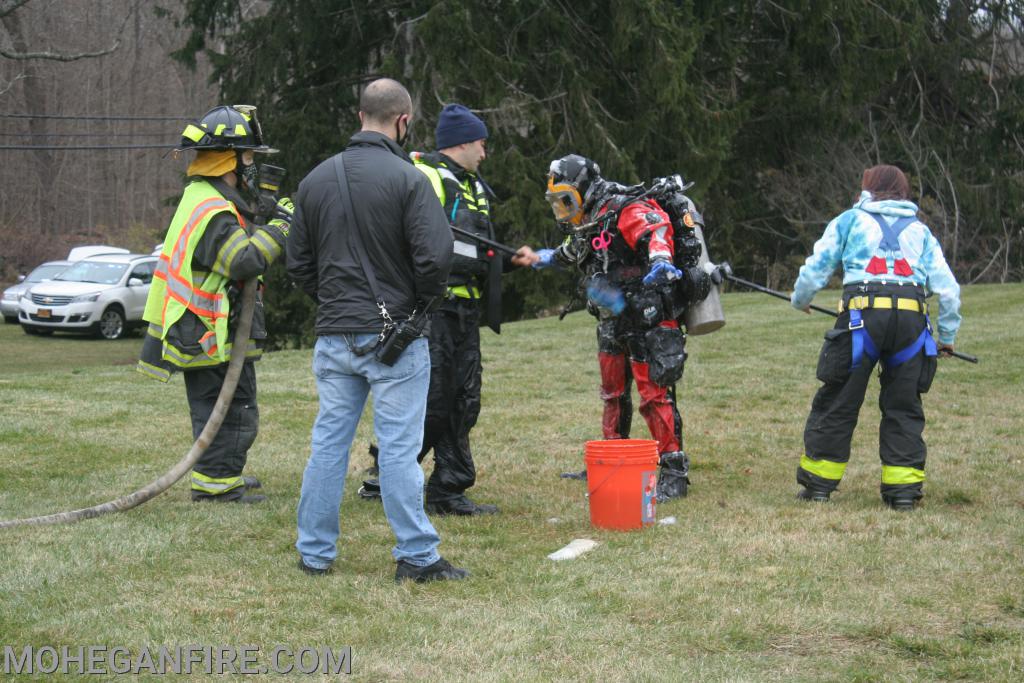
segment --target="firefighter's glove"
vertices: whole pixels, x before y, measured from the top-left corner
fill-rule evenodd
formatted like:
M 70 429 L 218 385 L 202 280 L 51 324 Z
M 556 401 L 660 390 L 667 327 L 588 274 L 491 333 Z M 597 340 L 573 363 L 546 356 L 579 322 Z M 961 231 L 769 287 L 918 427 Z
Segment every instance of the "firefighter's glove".
M 276 205 L 269 224 L 277 226 L 284 234 L 287 238 L 294 212 L 294 204 L 290 198 L 284 197 L 279 200 Z
M 532 264 L 532 268 L 537 269 L 547 268 L 555 265 L 554 257 L 555 251 L 554 249 L 547 248 L 536 251 L 535 253 L 538 258 L 536 262 Z
M 643 285 L 654 286 L 668 283 L 680 278 L 683 273 L 673 265 L 668 259 L 662 258 L 655 258 L 651 264 L 649 272 L 643 277 Z
M 587 299 L 600 308 L 606 309 L 610 311 L 615 315 L 619 315 L 625 308 L 625 298 L 621 290 L 608 282 L 602 278 L 592 278 L 587 287 Z

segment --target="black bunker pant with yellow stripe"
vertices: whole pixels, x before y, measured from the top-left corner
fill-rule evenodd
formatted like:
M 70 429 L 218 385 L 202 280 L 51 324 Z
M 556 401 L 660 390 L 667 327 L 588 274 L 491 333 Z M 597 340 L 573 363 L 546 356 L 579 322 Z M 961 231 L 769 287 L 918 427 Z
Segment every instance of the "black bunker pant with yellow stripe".
M 480 314 L 476 300 L 456 298 L 445 302 L 431 317 L 429 335 L 431 373 L 422 447 L 419 457 L 420 462 L 432 449 L 434 453 L 434 469 L 426 485 L 426 497 L 429 502 L 443 503 L 458 500 L 475 482 L 476 473 L 469 440 L 469 434 L 480 414 L 482 373 L 479 326 Z
M 220 429 L 214 439 L 193 468 L 191 478 L 192 499 L 213 498 L 229 500 L 242 496 L 245 491 L 244 481 L 241 475 L 247 459 L 247 452 L 257 437 L 259 418 L 256 396 L 256 379 L 254 363 L 246 362 L 243 367 L 233 399 Z M 227 363 L 214 367 L 190 370 L 183 372 L 194 437 L 198 438 L 211 415 L 227 371 Z
M 886 503 L 896 499 L 919 499 L 922 495 L 927 447 L 921 435 L 926 423 L 920 394 L 927 392 L 935 372 L 936 360 L 934 356 L 927 356 L 924 349 L 898 365 L 885 364 L 886 358 L 914 344 L 926 326 L 926 316 L 919 312 L 895 309 L 868 308 L 860 312 L 865 330 L 881 355 L 879 408 L 881 412 L 879 432 L 879 453 L 882 465 L 881 494 Z M 804 432 L 805 452 L 797 472 L 797 483 L 814 490 L 830 492 L 837 488 L 849 460 L 851 441 L 875 362 L 867 354 L 863 354 L 858 367 L 851 370 L 853 339 L 849 326 L 850 314 L 847 310 L 837 320 L 835 327 L 827 333 L 819 358 L 817 377 L 823 384 L 814 397 Z

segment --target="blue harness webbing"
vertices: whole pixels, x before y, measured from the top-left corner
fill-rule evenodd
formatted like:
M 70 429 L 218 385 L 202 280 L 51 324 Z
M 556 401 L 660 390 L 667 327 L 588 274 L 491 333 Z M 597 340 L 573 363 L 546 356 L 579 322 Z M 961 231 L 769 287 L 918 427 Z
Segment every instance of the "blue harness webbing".
M 880 248 L 892 252 L 900 251 L 899 235 L 909 226 L 918 220 L 914 217 L 902 217 L 898 219 L 890 226 L 879 214 L 865 211 L 876 221 L 882 232 L 883 237 L 879 245 Z
M 870 336 L 865 328 L 860 309 L 851 309 L 849 327 L 852 336 L 851 371 L 860 368 L 862 356 L 867 355 L 873 363 L 878 361 L 881 355 Z M 931 332 L 930 319 L 925 313 L 926 326 L 916 340 L 906 347 L 886 357 L 880 359 L 887 369 L 895 368 L 913 357 L 924 348 L 925 355 L 931 357 L 937 356 L 937 347 Z

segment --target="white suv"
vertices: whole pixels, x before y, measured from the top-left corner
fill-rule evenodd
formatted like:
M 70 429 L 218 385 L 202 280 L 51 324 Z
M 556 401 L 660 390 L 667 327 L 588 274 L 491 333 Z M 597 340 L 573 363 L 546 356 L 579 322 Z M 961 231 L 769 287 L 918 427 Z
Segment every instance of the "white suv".
M 64 331 L 90 332 L 107 339 L 120 339 L 132 328 L 143 324 L 142 317 L 150 286 L 158 259 L 149 255 L 127 254 L 113 254 L 93 257 L 74 263 L 52 280 L 35 285 L 24 293 L 19 302 L 19 322 L 27 334 L 47 335 L 57 330 Z

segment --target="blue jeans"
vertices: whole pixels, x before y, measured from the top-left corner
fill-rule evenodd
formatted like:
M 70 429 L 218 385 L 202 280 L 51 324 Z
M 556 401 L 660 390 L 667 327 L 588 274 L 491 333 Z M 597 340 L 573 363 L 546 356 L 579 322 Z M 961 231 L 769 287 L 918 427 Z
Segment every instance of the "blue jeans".
M 339 532 L 339 513 L 352 442 L 369 392 L 373 395 L 374 429 L 379 449 L 378 465 L 384 512 L 398 543 L 392 551 L 394 558 L 421 567 L 438 561 L 439 536 L 424 512 L 423 473 L 416 459 L 421 447 L 430 369 L 428 343 L 425 338 L 415 339 L 392 367 L 379 363 L 373 353 L 358 356 L 351 350 L 371 342 L 375 334 L 350 334 L 318 337 L 312 363 L 319 396 L 319 412 L 312 430 L 311 454 L 304 473 L 297 515 L 298 538 L 296 547 L 308 567 L 328 568 L 336 557 Z

